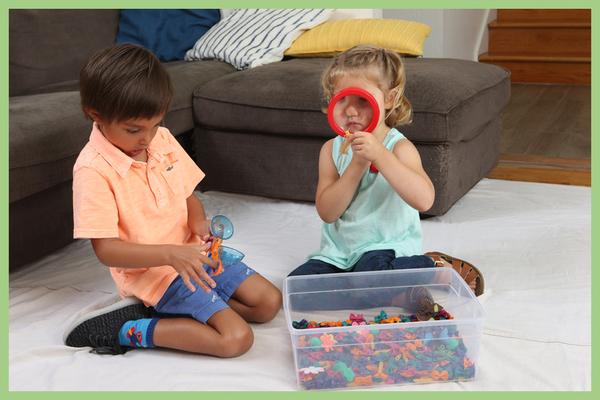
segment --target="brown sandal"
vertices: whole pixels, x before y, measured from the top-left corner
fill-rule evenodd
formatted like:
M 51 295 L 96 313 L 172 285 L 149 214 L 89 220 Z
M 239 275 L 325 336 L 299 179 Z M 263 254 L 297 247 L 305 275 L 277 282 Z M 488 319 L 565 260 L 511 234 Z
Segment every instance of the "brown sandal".
M 437 266 L 441 266 L 443 260 L 452 265 L 453 269 L 456 270 L 469 286 L 472 281 L 475 280 L 475 287 L 474 292 L 477 297 L 484 293 L 484 279 L 482 274 L 475 266 L 468 262 L 448 255 L 440 252 L 428 252 L 424 255 L 431 257 L 433 259 Z

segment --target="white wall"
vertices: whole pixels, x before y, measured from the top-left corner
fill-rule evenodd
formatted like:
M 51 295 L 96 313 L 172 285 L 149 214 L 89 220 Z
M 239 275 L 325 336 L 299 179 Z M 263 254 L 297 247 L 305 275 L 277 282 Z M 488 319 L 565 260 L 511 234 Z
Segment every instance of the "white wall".
M 431 26 L 432 30 L 424 45 L 424 57 L 439 58 L 456 58 L 476 61 L 478 55 L 487 50 L 487 23 L 496 17 L 495 10 L 481 9 L 425 9 L 421 10 L 405 9 L 383 9 L 383 18 L 391 18 L 412 20 L 424 23 Z
M 497 9 L 491 9 L 487 15 L 487 19 L 482 26 L 481 39 L 480 46 L 476 53 L 478 55 L 488 52 L 489 38 L 489 32 L 487 26 L 490 22 L 497 19 Z
M 334 9 L 333 15 L 328 20 L 337 20 L 355 18 L 383 18 L 382 9 Z

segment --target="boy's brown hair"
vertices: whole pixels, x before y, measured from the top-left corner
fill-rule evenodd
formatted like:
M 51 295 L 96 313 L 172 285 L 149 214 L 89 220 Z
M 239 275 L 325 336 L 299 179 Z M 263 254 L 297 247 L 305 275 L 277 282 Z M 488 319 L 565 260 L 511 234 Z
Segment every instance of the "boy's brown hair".
M 334 94 L 334 85 L 337 78 L 343 74 L 356 72 L 363 73 L 371 80 L 377 83 L 379 87 L 386 95 L 391 91 L 394 95 L 392 107 L 386 112 L 385 119 L 386 124 L 391 127 L 410 123 L 412 119 L 412 106 L 404 94 L 406 77 L 403 63 L 399 54 L 390 50 L 368 45 L 357 45 L 337 55 L 327 69 L 323 73 L 321 81 L 326 102 L 328 102 Z
M 109 121 L 122 121 L 134 118 L 151 118 L 167 112 L 173 95 L 173 91 L 169 76 L 157 58 L 149 51 L 140 46 L 129 44 L 122 44 L 104 49 L 94 54 L 80 72 L 80 87 L 81 105 L 85 114 L 89 117 L 89 111 L 93 110 L 99 113 L 101 117 Z

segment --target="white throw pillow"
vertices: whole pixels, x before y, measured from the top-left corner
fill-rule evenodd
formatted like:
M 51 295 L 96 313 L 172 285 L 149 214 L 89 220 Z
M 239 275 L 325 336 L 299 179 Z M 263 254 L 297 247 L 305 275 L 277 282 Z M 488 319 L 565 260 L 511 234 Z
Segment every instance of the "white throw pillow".
M 217 59 L 229 63 L 240 70 L 279 61 L 283 58 L 283 53 L 303 31 L 314 27 L 326 21 L 331 15 L 333 10 L 329 9 L 235 9 L 209 30 L 195 43 L 194 47 L 186 52 L 185 60 L 189 61 L 203 59 Z

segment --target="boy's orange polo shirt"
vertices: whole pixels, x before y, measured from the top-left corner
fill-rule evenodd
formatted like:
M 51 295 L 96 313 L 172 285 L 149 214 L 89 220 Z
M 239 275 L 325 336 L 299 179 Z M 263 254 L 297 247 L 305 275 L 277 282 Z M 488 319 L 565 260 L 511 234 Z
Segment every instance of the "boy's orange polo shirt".
M 74 167 L 73 182 L 74 238 L 118 238 L 124 241 L 142 244 L 172 244 L 199 243 L 200 239 L 192 234 L 187 222 L 188 213 L 186 200 L 204 177 L 203 173 L 166 128 L 160 127 L 148 148 L 148 162 L 135 161 L 109 142 L 94 123 L 90 139 L 79 155 Z M 110 268 L 111 274 L 122 296 L 134 296 L 142 300 L 147 305 L 156 305 L 178 273 L 169 265 L 150 268 Z

